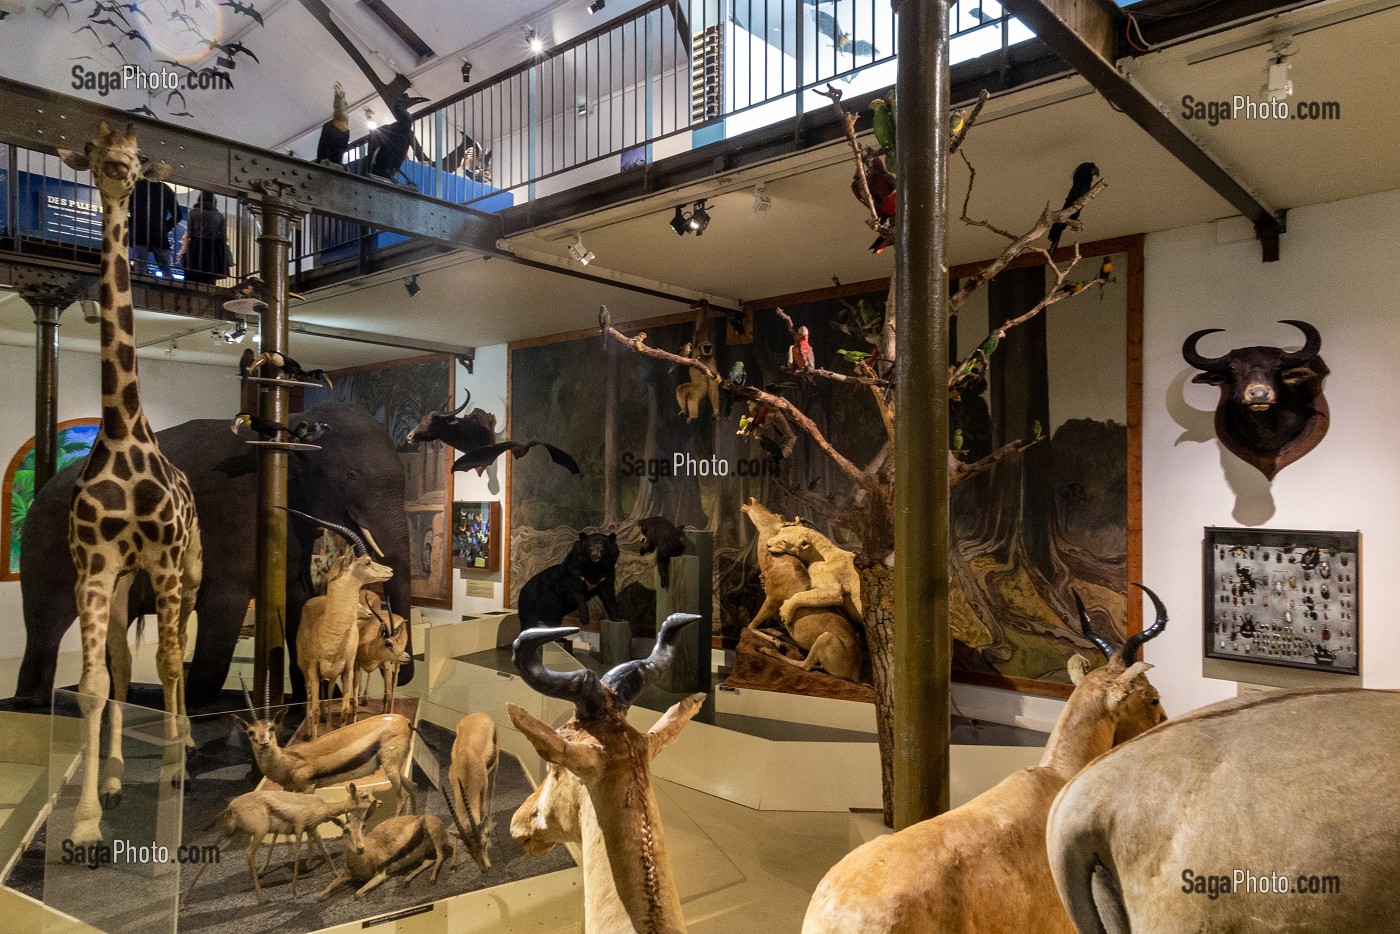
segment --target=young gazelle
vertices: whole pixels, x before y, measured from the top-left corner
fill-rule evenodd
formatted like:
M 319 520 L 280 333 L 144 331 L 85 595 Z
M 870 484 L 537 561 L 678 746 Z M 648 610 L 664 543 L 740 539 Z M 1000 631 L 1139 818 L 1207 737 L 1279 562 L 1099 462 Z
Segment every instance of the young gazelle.
M 402 883 L 405 887 L 424 870 L 432 868 L 430 883 L 436 883 L 446 850 L 450 850 L 453 857 L 448 871 L 455 870 L 458 850 L 440 819 L 432 815 L 401 816 L 387 819 L 366 833 L 363 826 L 368 814 L 355 813 L 349 817 L 343 842 L 345 869 L 316 897 L 322 901 L 340 888 L 352 883 L 361 883 L 355 894 L 358 899 L 384 882 L 388 876 L 417 863 Z

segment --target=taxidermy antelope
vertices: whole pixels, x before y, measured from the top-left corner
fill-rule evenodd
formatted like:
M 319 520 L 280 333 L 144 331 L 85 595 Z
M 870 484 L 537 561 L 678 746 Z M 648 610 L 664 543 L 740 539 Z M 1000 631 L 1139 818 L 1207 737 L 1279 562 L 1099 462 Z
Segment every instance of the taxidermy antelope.
M 221 825 L 224 835 L 215 846 L 220 848 L 233 837 L 242 836 L 247 838 L 247 859 L 255 893 L 260 904 L 263 900 L 259 878 L 271 862 L 278 835 L 292 835 L 294 844 L 292 894 L 296 894 L 300 865 L 300 849 L 303 835 L 309 835 L 308 851 L 312 850 L 312 842 L 318 843 L 328 864 L 335 865 L 317 829 L 321 824 L 352 814 L 367 814 L 378 802 L 368 790 L 358 790 L 353 782 L 348 785 L 348 797 L 342 801 L 328 802 L 314 794 L 265 790 L 248 792 L 235 798 L 209 826 Z M 269 834 L 274 835 L 262 871 L 256 868 L 256 853 Z M 209 863 L 200 867 L 181 900 L 181 907 Z
M 280 747 L 278 736 L 285 709 L 274 716 L 264 709 L 257 720 L 249 722 L 235 715 L 250 741 L 255 761 L 265 777 L 289 791 L 304 792 L 368 776 L 382 769 L 396 796 L 396 815 L 417 809 L 414 783 L 403 778 L 404 766 L 410 752 L 411 725 L 405 716 L 387 714 L 356 722 L 287 749 Z M 245 698 L 252 709 L 252 702 L 245 689 Z
M 448 803 L 460 835 L 473 859 L 483 872 L 490 868 L 488 849 L 491 829 L 491 806 L 499 764 L 499 742 L 493 717 L 485 713 L 474 713 L 463 717 L 458 724 L 450 758 L 449 774 L 452 790 Z M 464 818 L 468 826 L 461 825 Z
M 670 665 L 679 632 L 700 617 L 674 613 L 661 626 L 651 656 L 619 665 L 601 677 L 587 669 L 562 674 L 543 667 L 542 646 L 579 631 L 571 627 L 530 629 L 515 639 L 513 660 L 524 681 L 544 695 L 574 702 L 575 715 L 557 731 L 516 705 L 507 705 L 510 718 L 548 764 L 543 782 L 512 816 L 511 834 L 531 856 L 543 856 L 559 843 L 582 843 L 585 909 L 584 934 L 684 934 L 685 925 L 667 851 L 660 814 L 650 783 L 650 760 L 675 739 L 700 706 L 705 696 L 697 693 L 671 707 L 645 735 L 627 722 L 627 711 L 638 694 Z
M 331 566 L 326 595 L 313 597 L 305 604 L 296 638 L 298 664 L 304 675 L 307 694 L 306 718 L 310 739 L 319 735 L 321 681 L 328 681 L 327 698 L 338 680 L 342 682 L 341 727 L 351 722 L 355 692 L 356 662 L 360 639 L 358 622 L 361 588 L 369 584 L 385 582 L 392 577 L 392 569 L 373 560 L 363 538 L 350 528 L 325 521 L 290 508 L 291 513 L 306 518 L 338 533 L 351 543 L 353 553 L 340 555 Z
M 1219 932 L 1223 934 L 1379 934 L 1396 931 L 1400 916 L 1400 779 L 1400 692 L 1334 688 L 1269 693 L 1234 699 L 1195 710 L 1095 762 L 1062 791 L 1051 810 L 1047 834 L 1050 868 L 1069 915 L 1080 932 Z
M 356 812 L 349 816 L 343 841 L 345 868 L 316 898 L 321 901 L 340 888 L 353 883 L 362 883 L 354 895 L 359 898 L 382 884 L 389 876 L 413 864 L 419 864 L 403 881 L 404 888 L 426 869 L 432 868 L 430 882 L 436 884 L 446 850 L 451 850 L 452 860 L 449 871 L 455 870 L 458 852 L 440 819 L 432 815 L 416 815 L 392 817 L 382 822 L 366 834 L 364 830 L 366 815 Z
M 362 602 L 358 610 L 362 617 L 358 619 L 358 644 L 355 658 L 354 675 L 356 700 L 355 709 L 366 703 L 370 674 L 377 670 L 382 673 L 384 684 L 382 712 L 392 712 L 399 667 L 411 659 L 407 651 L 408 624 L 404 617 L 386 612 L 382 614 L 373 602 Z M 365 592 L 364 596 L 371 597 L 372 592 Z M 363 617 L 368 610 L 368 618 Z
M 1075 687 L 1053 731 L 1039 766 L 1022 769 L 961 807 L 860 846 L 829 871 L 812 896 L 802 930 L 806 934 L 1075 934 L 1056 893 L 1046 854 L 1046 819 L 1056 794 L 1094 758 L 1165 720 L 1157 693 L 1143 675 L 1150 666 L 1136 659 L 1142 644 L 1161 633 L 1167 622 L 1166 610 L 1153 591 L 1143 588 L 1157 609 L 1156 621 L 1149 629 L 1126 640 L 1120 652 L 1093 633 L 1086 610 L 1075 594 L 1084 633 L 1108 655 L 1108 664 L 1092 672 L 1084 656 L 1074 655 L 1067 666 Z M 1140 930 L 1157 932 L 1219 929 L 1148 926 Z M 1135 797 L 1142 782 L 1131 785 Z

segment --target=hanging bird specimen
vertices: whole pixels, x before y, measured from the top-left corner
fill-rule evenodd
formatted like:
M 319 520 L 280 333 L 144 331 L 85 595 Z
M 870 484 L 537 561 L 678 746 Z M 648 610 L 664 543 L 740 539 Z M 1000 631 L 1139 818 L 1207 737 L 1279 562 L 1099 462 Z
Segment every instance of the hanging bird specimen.
M 339 167 L 343 167 L 344 158 L 350 142 L 349 121 L 349 112 L 344 89 L 340 83 L 335 82 L 333 94 L 333 114 L 330 120 L 323 124 L 318 142 L 316 160 L 318 164 Z
M 509 451 L 517 458 L 522 457 L 537 445 L 545 448 L 553 462 L 575 474 L 581 474 L 581 470 L 573 457 L 558 447 L 541 441 L 517 442 L 507 440 L 497 441 L 495 432 L 496 416 L 477 407 L 464 417 L 458 415 L 470 404 L 470 392 L 466 400 L 455 409 L 444 408 L 427 412 L 405 438 L 409 444 L 439 440 L 462 454 L 451 467 L 455 471 L 477 470 L 480 475 L 503 454 Z

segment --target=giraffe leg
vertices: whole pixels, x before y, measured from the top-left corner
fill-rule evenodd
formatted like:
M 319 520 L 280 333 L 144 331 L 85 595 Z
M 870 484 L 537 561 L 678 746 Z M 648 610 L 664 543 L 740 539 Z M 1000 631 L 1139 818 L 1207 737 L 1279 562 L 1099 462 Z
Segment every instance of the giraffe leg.
M 124 705 L 127 701 L 132 672 L 132 653 L 128 638 L 129 609 L 128 600 L 136 575 L 130 574 L 117 579 L 111 599 L 107 635 L 108 664 L 111 678 L 113 703 L 108 706 L 110 743 L 104 765 L 100 799 L 105 811 L 120 805 L 124 776 L 124 756 L 121 742 L 117 738 L 123 734 Z
M 180 712 L 180 695 L 183 678 L 183 655 L 181 651 L 180 624 L 181 593 L 178 578 L 172 574 L 161 576 L 154 582 L 157 590 L 156 603 L 158 626 L 157 666 L 164 693 L 165 731 L 166 742 L 160 780 L 169 782 L 172 787 L 179 787 L 185 778 L 183 741 Z
M 197 520 L 192 520 L 192 538 L 186 549 L 182 565 L 181 598 L 179 618 L 180 681 L 178 695 L 178 707 L 180 727 L 187 749 L 195 746 L 189 726 L 185 700 L 186 682 L 183 663 L 188 650 L 188 626 L 202 581 L 202 542 Z
M 98 795 L 101 714 L 110 690 L 110 680 L 105 655 L 110 600 L 115 583 L 114 574 L 90 575 L 80 566 L 75 592 L 80 615 L 80 629 L 82 640 L 82 672 L 79 683 L 79 706 L 84 719 L 85 737 L 82 786 L 74 817 L 74 825 L 69 837 L 76 845 L 83 846 L 102 842 L 100 823 L 102 808 Z M 119 734 L 112 736 L 112 743 L 120 744 L 121 738 Z

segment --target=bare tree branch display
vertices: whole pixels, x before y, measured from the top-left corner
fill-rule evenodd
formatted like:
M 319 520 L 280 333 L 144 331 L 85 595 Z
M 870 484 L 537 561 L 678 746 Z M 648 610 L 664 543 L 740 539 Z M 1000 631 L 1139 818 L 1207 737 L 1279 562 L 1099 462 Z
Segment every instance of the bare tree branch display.
M 863 468 L 840 450 L 814 420 L 781 393 L 729 379 L 703 361 L 646 344 L 643 335 L 630 335 L 608 324 L 604 335 L 637 354 L 697 372 L 724 392 L 778 412 L 839 470 L 853 488 L 847 496 L 829 496 L 795 487 L 780 474 L 777 486 L 810 513 L 859 543 L 858 559 L 864 593 L 866 639 L 872 663 L 887 823 L 891 821 L 893 744 L 893 535 L 895 410 L 897 402 L 893 378 L 896 357 L 894 284 L 892 279 L 883 310 L 842 303 L 850 320 L 837 327 L 868 346 L 868 350 L 839 352 L 852 365 L 849 374 L 811 365 L 790 367 L 799 382 L 824 381 L 871 393 L 888 440 Z M 1040 253 L 1054 277 L 1053 286 L 1031 309 L 999 326 L 972 352 L 948 369 L 950 400 L 985 378 L 997 348 L 1011 331 L 1062 301 L 1111 281 L 1108 263 L 1097 275 L 1078 280 L 1071 277 L 1081 258 L 1077 244 L 1059 265 L 1045 243 L 1054 224 L 1077 232 L 1083 225 L 1073 217 L 1106 188 L 1101 178 L 1081 196 L 1058 211 L 1047 205 L 1026 230 L 1016 234 L 970 214 L 976 171 L 963 148 L 990 95 L 984 90 L 970 108 L 955 112 L 949 153 L 960 155 L 970 175 L 961 215 L 963 225 L 989 230 L 1008 242 L 999 254 L 961 282 L 949 302 L 954 315 L 976 291 L 1025 255 Z M 829 84 L 824 92 L 840 122 L 855 168 L 851 191 L 868 213 L 864 224 L 892 242 L 896 237 L 892 214 L 883 214 L 870 185 L 870 173 L 887 173 L 884 160 L 894 161 L 895 147 L 892 137 L 895 105 L 893 94 L 876 111 L 889 110 L 889 139 L 876 146 L 864 145 L 856 131 L 857 116 L 844 110 L 841 91 Z M 1042 440 L 1038 422 L 1033 437 L 1011 441 L 970 462 L 960 450 L 948 450 L 950 485 L 955 486 L 1017 456 Z M 775 309 L 796 345 L 800 335 L 787 311 Z

